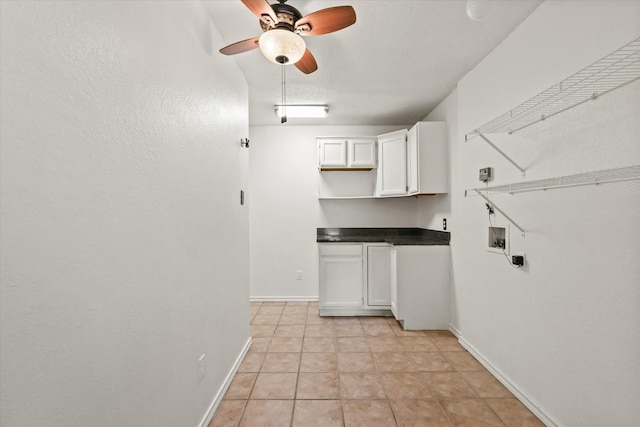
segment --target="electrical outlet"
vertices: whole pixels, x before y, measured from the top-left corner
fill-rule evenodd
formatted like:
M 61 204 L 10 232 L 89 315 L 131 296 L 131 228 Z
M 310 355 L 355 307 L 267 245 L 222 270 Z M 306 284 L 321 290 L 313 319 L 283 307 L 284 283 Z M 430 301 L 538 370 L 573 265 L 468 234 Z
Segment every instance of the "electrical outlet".
M 446 231 L 447 229 L 447 219 L 445 218 L 443 218 L 443 230 Z
M 297 280 L 301 280 L 303 279 L 302 270 L 297 270 L 296 273 L 296 278 Z
M 205 358 L 206 354 L 202 354 L 198 360 L 198 382 L 201 382 L 204 377 L 205 373 Z

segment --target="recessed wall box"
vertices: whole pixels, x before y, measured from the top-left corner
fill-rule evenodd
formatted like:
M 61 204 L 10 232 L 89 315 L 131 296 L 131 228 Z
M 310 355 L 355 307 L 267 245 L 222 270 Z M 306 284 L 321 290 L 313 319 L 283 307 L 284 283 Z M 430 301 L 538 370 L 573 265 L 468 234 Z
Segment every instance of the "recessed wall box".
M 488 227 L 488 251 L 491 252 L 509 255 L 510 251 L 509 238 L 509 225 L 507 224 L 502 226 L 493 224 L 495 225 Z
M 479 171 L 479 180 L 483 182 L 491 181 L 493 173 L 492 175 L 493 168 L 489 167 L 485 167 L 487 168 L 481 168 Z

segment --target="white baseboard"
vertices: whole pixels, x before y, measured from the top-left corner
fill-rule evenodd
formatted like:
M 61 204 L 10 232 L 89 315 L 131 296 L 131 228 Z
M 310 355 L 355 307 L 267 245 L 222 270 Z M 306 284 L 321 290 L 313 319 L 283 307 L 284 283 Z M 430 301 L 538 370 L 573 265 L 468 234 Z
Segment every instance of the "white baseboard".
M 205 415 L 199 425 L 199 427 L 207 427 L 211 421 L 216 411 L 224 396 L 250 347 L 252 338 L 250 336 L 244 347 L 240 353 L 231 369 L 214 398 Z
M 317 302 L 319 298 L 316 296 L 251 296 L 250 299 L 251 302 L 285 302 L 289 301 L 296 302 Z
M 450 331 L 457 337 L 460 344 L 467 350 L 499 381 L 522 403 L 548 427 L 556 427 L 559 425 L 549 417 L 533 402 L 513 384 L 504 376 L 502 372 L 493 366 L 475 347 L 465 340 L 457 329 L 451 325 L 449 325 Z

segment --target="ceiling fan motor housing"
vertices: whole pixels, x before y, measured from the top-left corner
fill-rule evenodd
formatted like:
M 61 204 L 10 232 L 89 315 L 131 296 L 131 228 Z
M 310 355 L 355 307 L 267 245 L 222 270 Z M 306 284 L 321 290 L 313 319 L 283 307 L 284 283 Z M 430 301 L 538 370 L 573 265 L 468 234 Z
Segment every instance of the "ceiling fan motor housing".
M 294 26 L 297 21 L 302 18 L 302 15 L 296 8 L 283 3 L 277 3 L 271 5 L 272 8 L 278 19 L 278 23 L 276 23 L 274 28 L 288 29 L 290 31 L 294 31 Z M 264 32 L 273 28 L 267 23 L 266 23 L 261 20 L 260 24 Z

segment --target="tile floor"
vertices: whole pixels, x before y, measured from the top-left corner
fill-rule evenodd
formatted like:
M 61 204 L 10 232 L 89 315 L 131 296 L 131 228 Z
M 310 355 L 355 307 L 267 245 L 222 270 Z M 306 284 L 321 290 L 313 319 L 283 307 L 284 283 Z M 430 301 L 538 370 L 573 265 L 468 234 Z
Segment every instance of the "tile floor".
M 319 317 L 317 303 L 296 302 L 268 303 L 251 303 L 251 321 L 252 345 L 209 426 L 302 426 L 306 427 L 357 426 L 545 426 L 458 343 L 456 338 L 448 331 L 403 331 L 394 318 L 374 317 Z

